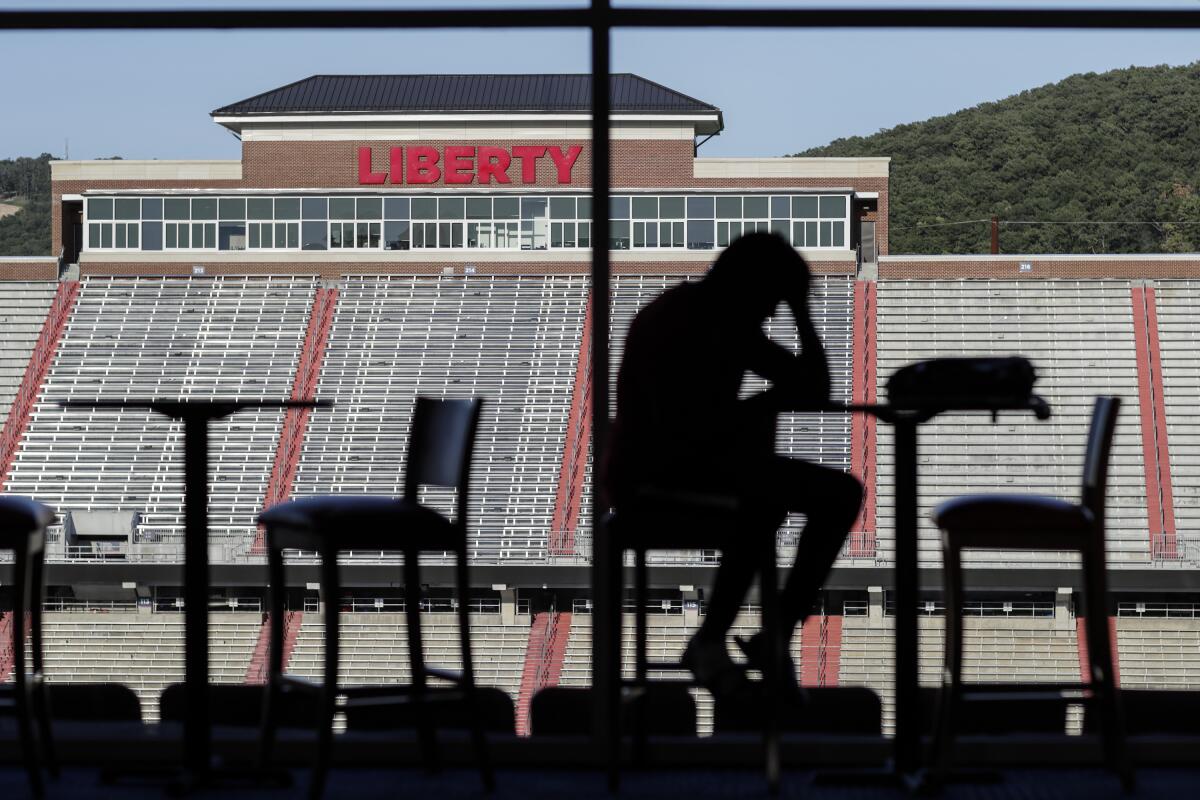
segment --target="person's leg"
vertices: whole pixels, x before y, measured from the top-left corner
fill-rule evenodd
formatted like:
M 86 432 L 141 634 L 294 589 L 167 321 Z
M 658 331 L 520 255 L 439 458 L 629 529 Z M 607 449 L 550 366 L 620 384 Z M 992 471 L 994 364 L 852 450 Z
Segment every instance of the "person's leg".
M 758 553 L 753 548 L 741 549 L 730 549 L 722 553 L 721 560 L 708 600 L 706 612 L 700 627 L 693 636 L 680 661 L 692 671 L 698 682 L 718 694 L 728 694 L 739 689 L 746 682 L 743 670 L 735 664 L 729 655 L 726 637 L 734 622 L 758 569 Z M 745 537 L 768 536 L 773 538 L 785 515 L 782 511 L 769 513 L 760 505 L 748 510 L 739 522 L 739 534 Z
M 789 510 L 804 513 L 806 522 L 798 543 L 795 562 L 781 596 L 781 613 L 785 641 L 789 641 L 793 630 L 807 618 L 820 594 L 821 588 L 841 550 L 859 512 L 863 495 L 862 484 L 854 477 L 841 471 L 801 461 L 781 457 L 775 460 L 770 488 L 776 496 L 785 502 Z
M 695 635 L 698 639 L 713 642 L 723 642 L 737 615 L 755 574 L 754 553 L 738 550 L 723 553 L 708 599 L 706 613 L 702 623 Z

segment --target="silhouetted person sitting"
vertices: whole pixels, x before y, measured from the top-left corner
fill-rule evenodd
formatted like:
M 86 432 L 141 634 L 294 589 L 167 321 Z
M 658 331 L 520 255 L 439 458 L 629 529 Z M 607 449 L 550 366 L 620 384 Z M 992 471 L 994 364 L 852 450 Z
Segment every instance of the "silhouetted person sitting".
M 807 517 L 793 568 L 781 596 L 782 643 L 790 642 L 795 627 L 807 617 L 858 513 L 862 497 L 861 483 L 844 472 L 775 454 L 775 418 L 781 410 L 829 401 L 830 377 L 824 349 L 808 313 L 810 277 L 806 263 L 787 242 L 771 234 L 747 234 L 722 252 L 705 279 L 669 289 L 638 313 L 629 330 L 617 384 L 617 414 L 605 477 L 609 498 L 619 511 L 645 497 L 648 490 L 730 496 L 738 500 L 738 522 L 746 536 L 774 536 L 789 512 L 801 512 Z M 706 617 L 681 659 L 701 684 L 717 692 L 734 691 L 746 678 L 728 654 L 726 638 L 754 577 L 756 561 L 752 550 L 725 550 L 709 599 Z M 796 319 L 802 351 L 798 356 L 768 338 L 762 324 L 786 301 Z M 746 641 L 738 640 L 750 666 L 761 669 L 767 660 L 770 645 L 762 631 Z M 746 372 L 756 373 L 772 382 L 770 389 L 743 400 L 739 392 Z

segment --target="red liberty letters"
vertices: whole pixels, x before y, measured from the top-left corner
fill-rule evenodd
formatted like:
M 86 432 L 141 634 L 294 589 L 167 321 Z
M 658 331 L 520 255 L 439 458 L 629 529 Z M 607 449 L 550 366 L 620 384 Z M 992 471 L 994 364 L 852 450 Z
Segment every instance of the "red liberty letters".
M 448 145 L 441 149 L 425 145 L 391 146 L 389 153 L 389 169 L 385 172 L 373 171 L 373 148 L 367 146 L 359 147 L 357 151 L 359 185 L 402 184 L 434 184 L 440 181 L 448 185 L 477 184 L 509 184 L 514 182 L 509 170 L 514 160 L 520 163 L 519 182 L 523 184 L 537 184 L 539 162 L 550 161 L 555 169 L 555 180 L 559 185 L 572 183 L 574 166 L 583 150 L 582 145 L 571 145 L 566 147 L 517 145 L 510 148 L 487 145 Z

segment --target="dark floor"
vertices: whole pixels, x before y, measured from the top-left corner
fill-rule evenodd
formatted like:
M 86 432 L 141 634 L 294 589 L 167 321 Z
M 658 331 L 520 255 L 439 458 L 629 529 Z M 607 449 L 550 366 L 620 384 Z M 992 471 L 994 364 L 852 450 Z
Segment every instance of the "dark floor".
M 948 787 L 942 797 L 978 800 L 1093 800 L 1141 798 L 1168 798 L 1182 800 L 1200 795 L 1200 768 L 1146 769 L 1139 771 L 1137 792 L 1124 796 L 1113 776 L 1099 770 L 1008 770 L 1000 784 Z M 413 770 L 344 769 L 332 772 L 326 798 L 435 798 L 441 800 L 485 797 L 475 772 L 455 769 L 434 776 Z M 691 799 L 768 797 L 761 774 L 747 771 L 696 770 L 632 772 L 625 774 L 619 798 L 684 798 Z M 500 770 L 497 791 L 489 797 L 499 800 L 609 799 L 603 775 L 593 771 Z M 70 769 L 48 787 L 47 798 L 163 798 L 162 786 L 100 785 L 96 770 Z M 779 797 L 861 800 L 912 796 L 898 790 L 841 786 L 813 786 L 811 772 L 788 772 Z M 269 789 L 228 786 L 196 792 L 193 797 L 266 798 L 302 796 L 307 788 L 308 773 L 297 770 L 292 789 Z M 30 795 L 24 772 L 10 767 L 0 768 L 0 798 L 21 798 Z

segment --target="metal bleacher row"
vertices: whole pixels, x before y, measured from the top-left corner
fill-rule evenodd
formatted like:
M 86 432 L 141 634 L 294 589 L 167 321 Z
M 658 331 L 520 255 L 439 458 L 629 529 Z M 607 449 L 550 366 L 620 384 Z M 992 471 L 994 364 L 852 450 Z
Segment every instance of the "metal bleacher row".
M 142 614 L 135 612 L 100 613 L 90 612 L 50 612 L 43 617 L 47 679 L 53 683 L 121 683 L 132 689 L 139 698 L 144 720 L 153 722 L 159 719 L 159 695 L 167 685 L 182 681 L 184 676 L 183 615 L 179 613 Z M 244 681 L 261 625 L 260 615 L 251 613 L 214 613 L 210 620 L 210 680 L 215 683 L 240 683 Z
M 940 566 L 940 545 L 927 511 L 940 502 L 962 494 L 995 491 L 1077 497 L 1092 400 L 1097 394 L 1117 394 L 1127 401 L 1118 422 L 1110 470 L 1107 526 L 1110 564 L 1149 561 L 1146 503 L 1146 484 L 1138 410 L 1138 383 L 1129 282 L 1125 281 L 880 281 L 878 288 L 878 355 L 879 397 L 885 397 L 884 382 L 898 367 L 913 361 L 944 356 L 1019 354 L 1030 358 L 1038 372 L 1037 390 L 1052 403 L 1053 417 L 1041 422 L 1028 413 L 1004 413 L 994 425 L 986 414 L 948 414 L 921 428 L 920 558 L 923 563 Z M 892 548 L 893 483 L 892 432 L 886 424 L 878 426 L 878 544 L 884 559 Z M 1050 553 L 1023 556 L 1030 563 L 1072 563 L 1073 555 Z M 971 552 L 963 559 L 968 563 L 998 560 L 996 554 Z M 1002 562 L 1019 568 L 1022 554 L 1005 552 Z
M 399 492 L 411 402 L 416 393 L 483 396 L 489 400 L 477 445 L 471 518 L 473 556 L 478 563 L 546 560 L 585 310 L 588 282 L 584 275 L 440 275 L 344 276 L 316 395 L 334 406 L 312 412 L 291 494 Z M 176 558 L 180 525 L 180 433 L 178 426 L 146 411 L 63 411 L 53 401 L 84 398 L 125 399 L 149 396 L 284 398 L 290 394 L 317 285 L 315 277 L 218 277 L 87 277 L 17 454 L 5 490 L 37 497 L 61 510 L 121 510 L 143 514 L 130 558 Z M 1118 428 L 1111 480 L 1110 559 L 1116 567 L 1150 561 L 1130 281 L 1123 280 L 881 281 L 877 284 L 877 375 L 882 399 L 886 377 L 905 362 L 943 355 L 1019 352 L 1032 358 L 1055 415 L 1045 423 L 1011 412 L 994 424 L 983 415 L 948 415 L 922 428 L 922 511 L 956 493 L 995 489 L 1074 495 L 1092 395 L 1108 391 L 1127 398 Z M 1200 283 L 1158 280 L 1163 385 L 1181 555 L 1200 518 L 1200 441 L 1191 422 L 1200 411 L 1200 383 L 1192 354 L 1200 329 L 1189 312 L 1200 295 Z M 212 523 L 219 558 L 246 557 L 278 443 L 282 412 L 249 410 L 214 425 Z M 848 400 L 852 373 L 853 281 L 847 276 L 820 276 L 810 305 L 831 359 L 835 399 Z M 797 414 L 781 419 L 779 450 L 839 468 L 850 468 L 850 418 L 845 415 Z M 612 298 L 613 375 L 619 363 L 625 330 L 636 311 L 680 276 L 617 275 Z M 878 563 L 891 559 L 891 428 L 877 426 Z M 588 460 L 576 540 L 583 556 L 590 541 L 591 464 Z M 13 305 L 46 306 L 52 284 L 9 286 Z M 3 358 L 18 362 L 37 326 L 29 314 L 3 348 Z M 935 538 L 923 512 L 921 558 L 930 565 L 939 562 Z M 785 346 L 795 346 L 791 323 L 783 312 L 767 328 Z M 1070 555 L 1005 555 L 1004 564 L 1065 562 Z
M 130 511 L 143 515 L 130 554 L 178 558 L 182 525 L 182 426 L 147 410 L 86 410 L 58 408 L 56 402 L 68 399 L 123 400 L 154 397 L 280 399 L 288 397 L 316 284 L 313 278 L 136 278 L 86 278 L 4 490 L 34 497 L 64 513 L 70 510 Z M 279 437 L 282 415 L 280 410 L 249 410 L 212 425 L 210 531 L 225 557 L 249 548 L 254 513 L 259 512 Z
M 158 693 L 183 677 L 183 621 L 180 613 L 65 611 L 47 613 L 44 620 L 49 681 L 56 683 L 124 682 L 138 694 L 146 721 L 158 720 Z M 1076 626 L 1070 618 L 1039 617 L 967 616 L 965 630 L 966 678 L 971 681 L 1074 681 L 1080 669 Z M 1200 685 L 1200 627 L 1194 619 L 1121 617 L 1117 617 L 1121 685 L 1127 688 L 1194 689 Z M 401 612 L 342 612 L 340 675 L 345 684 L 366 685 L 408 682 L 410 675 L 405 628 Z M 883 731 L 891 731 L 893 630 L 891 617 L 843 616 L 838 674 L 829 683 L 872 688 L 883 700 Z M 520 689 L 530 623 L 527 613 L 507 621 L 496 613 L 473 613 L 471 625 L 478 683 L 503 689 L 515 703 Z M 211 615 L 210 670 L 215 683 L 244 682 L 262 623 L 259 613 L 225 612 Z M 591 684 L 591 615 L 574 613 L 558 685 L 586 686 Z M 422 612 L 427 664 L 454 670 L 462 666 L 453 614 Z M 648 615 L 649 657 L 653 662 L 677 659 L 696 626 L 679 613 Z M 304 617 L 287 671 L 319 680 L 322 670 L 322 615 L 308 612 Z M 921 617 L 920 677 L 924 686 L 938 685 L 942 663 L 942 617 Z M 712 731 L 712 700 L 706 692 L 696 689 L 698 733 L 706 735 Z M 632 677 L 632 618 L 627 615 L 623 628 L 623 673 Z M 738 617 L 732 633 L 749 634 L 757 628 L 758 612 L 749 609 Z M 798 665 L 816 655 L 812 646 L 803 653 L 799 633 L 792 641 L 791 654 Z M 652 673 L 652 677 L 681 679 L 682 673 Z M 1078 730 L 1078 714 L 1072 714 L 1070 729 Z
M 340 621 L 339 680 L 344 685 L 406 684 L 412 680 L 404 613 L 344 613 Z M 477 684 L 502 689 L 516 702 L 520 689 L 530 622 L 527 615 L 506 623 L 499 614 L 471 614 L 471 642 Z M 456 615 L 447 613 L 423 613 L 422 633 L 426 665 L 460 672 L 463 664 L 460 650 Z M 323 673 L 323 614 L 305 614 L 287 671 L 319 681 Z
M 968 617 L 964 621 L 964 679 L 969 682 L 1069 682 L 1079 680 L 1080 671 L 1076 632 L 1073 621 L 1050 618 Z M 846 616 L 843 621 L 838 684 L 844 686 L 866 686 L 879 694 L 883 704 L 883 727 L 886 734 L 892 731 L 894 715 L 894 634 L 891 617 L 874 619 L 864 616 Z M 921 644 L 919 652 L 919 675 L 922 686 L 940 686 L 943 663 L 943 617 L 922 616 L 920 620 Z
M 33 349 L 41 331 L 56 290 L 57 283 L 44 281 L 28 282 L 0 282 L 0 339 L 4 343 L 0 350 L 0 415 L 6 418 L 22 381 Z
M 1185 557 L 1194 555 L 1186 552 L 1187 539 L 1200 533 L 1200 427 L 1196 424 L 1200 416 L 1200 337 L 1200 327 L 1197 323 L 1195 310 L 1200 300 L 1200 281 L 1157 281 L 1157 305 L 1161 363 L 1163 375 L 1165 412 L 1173 488 L 1173 507 L 1179 532 L 1185 539 L 1178 548 Z
M 414 398 L 419 394 L 486 398 L 475 449 L 469 527 L 475 561 L 541 560 L 545 558 L 583 322 L 586 293 L 586 276 L 444 276 L 349 277 L 344 280 L 318 391 L 318 399 L 332 401 L 334 407 L 313 412 L 293 495 L 339 492 L 399 495 L 402 491 L 402 468 Z

